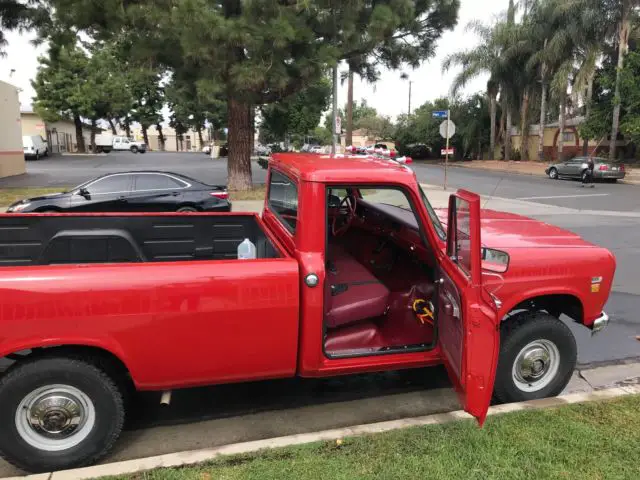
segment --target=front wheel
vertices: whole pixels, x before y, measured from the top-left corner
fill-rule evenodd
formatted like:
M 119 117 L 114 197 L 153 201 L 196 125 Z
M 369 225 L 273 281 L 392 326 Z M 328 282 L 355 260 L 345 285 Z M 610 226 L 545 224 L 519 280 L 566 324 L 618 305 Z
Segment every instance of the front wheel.
M 124 420 L 123 396 L 113 380 L 101 370 L 90 363 L 65 357 L 49 357 L 25 361 L 12 369 L 0 380 L 0 423 L 3 427 L 0 436 L 0 455 L 9 462 L 28 472 L 45 472 L 73 468 L 92 464 L 107 453 L 120 435 Z
M 577 359 L 577 349 L 575 339 L 569 328 L 557 318 L 543 312 L 526 312 L 506 321 L 501 327 L 501 345 L 494 390 L 494 395 L 500 402 L 507 403 L 525 401 L 555 396 L 561 393 L 569 382 L 574 371 Z
M 191 213 L 198 212 L 198 210 L 196 208 L 188 206 L 183 206 L 185 207 L 181 207 L 176 211 L 179 213 Z
M 558 172 L 556 168 L 551 168 L 548 173 L 549 177 L 550 178 L 555 180 L 558 179 Z

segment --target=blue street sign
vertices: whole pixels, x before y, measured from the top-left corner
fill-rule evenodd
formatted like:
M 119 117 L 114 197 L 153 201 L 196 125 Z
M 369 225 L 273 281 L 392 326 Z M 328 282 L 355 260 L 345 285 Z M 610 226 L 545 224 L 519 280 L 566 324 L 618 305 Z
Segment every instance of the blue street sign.
M 446 118 L 447 116 L 447 111 L 433 111 L 432 114 L 433 118 Z

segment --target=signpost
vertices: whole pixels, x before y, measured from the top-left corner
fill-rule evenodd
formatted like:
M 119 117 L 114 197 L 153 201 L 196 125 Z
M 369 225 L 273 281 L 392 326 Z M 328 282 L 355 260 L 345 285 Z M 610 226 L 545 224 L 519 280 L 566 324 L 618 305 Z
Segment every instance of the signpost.
M 453 154 L 453 149 L 450 149 L 449 142 L 450 138 L 455 135 L 456 127 L 454 123 L 450 119 L 450 109 L 445 111 L 434 111 L 432 114 L 434 118 L 446 118 L 440 126 L 440 135 L 446 139 L 446 147 L 444 151 L 445 159 L 444 189 L 446 190 L 447 186 L 447 173 L 448 159 L 450 154 Z

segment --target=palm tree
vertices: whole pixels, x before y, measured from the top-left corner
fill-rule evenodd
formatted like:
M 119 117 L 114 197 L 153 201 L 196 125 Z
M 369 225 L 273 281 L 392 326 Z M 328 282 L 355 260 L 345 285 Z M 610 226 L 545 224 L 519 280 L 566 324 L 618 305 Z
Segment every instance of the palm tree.
M 621 73 L 624 66 L 624 57 L 628 49 L 628 41 L 631 28 L 631 19 L 635 8 L 640 4 L 640 0 L 619 0 L 618 4 L 619 8 L 618 12 L 619 16 L 617 24 L 617 31 L 618 37 L 617 41 L 618 51 L 617 70 L 614 91 L 614 103 L 609 154 L 609 161 L 614 161 L 616 156 L 616 142 L 619 129 L 620 111 L 620 87 Z
M 474 48 L 454 53 L 446 57 L 442 66 L 443 73 L 449 70 L 454 66 L 459 66 L 463 69 L 455 76 L 451 88 L 450 93 L 453 98 L 472 80 L 483 74 L 489 74 L 490 78 L 487 83 L 487 95 L 489 102 L 491 124 L 490 137 L 490 150 L 492 157 L 495 153 L 497 104 L 498 94 L 503 91 L 503 85 L 506 81 L 506 77 L 502 78 L 503 68 L 502 55 L 503 47 L 495 42 L 495 30 L 498 24 L 494 25 L 487 25 L 477 22 L 472 22 L 467 26 L 467 30 L 472 31 L 479 37 L 479 44 Z

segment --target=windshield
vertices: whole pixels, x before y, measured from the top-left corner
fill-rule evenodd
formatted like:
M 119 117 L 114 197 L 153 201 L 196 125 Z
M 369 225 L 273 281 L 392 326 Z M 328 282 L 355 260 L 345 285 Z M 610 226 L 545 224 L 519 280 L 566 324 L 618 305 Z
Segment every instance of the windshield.
M 423 203 L 430 217 L 434 227 L 437 233 L 441 240 L 446 240 L 446 232 L 440 220 L 432 206 L 429 201 L 421 186 L 418 185 L 421 195 Z

